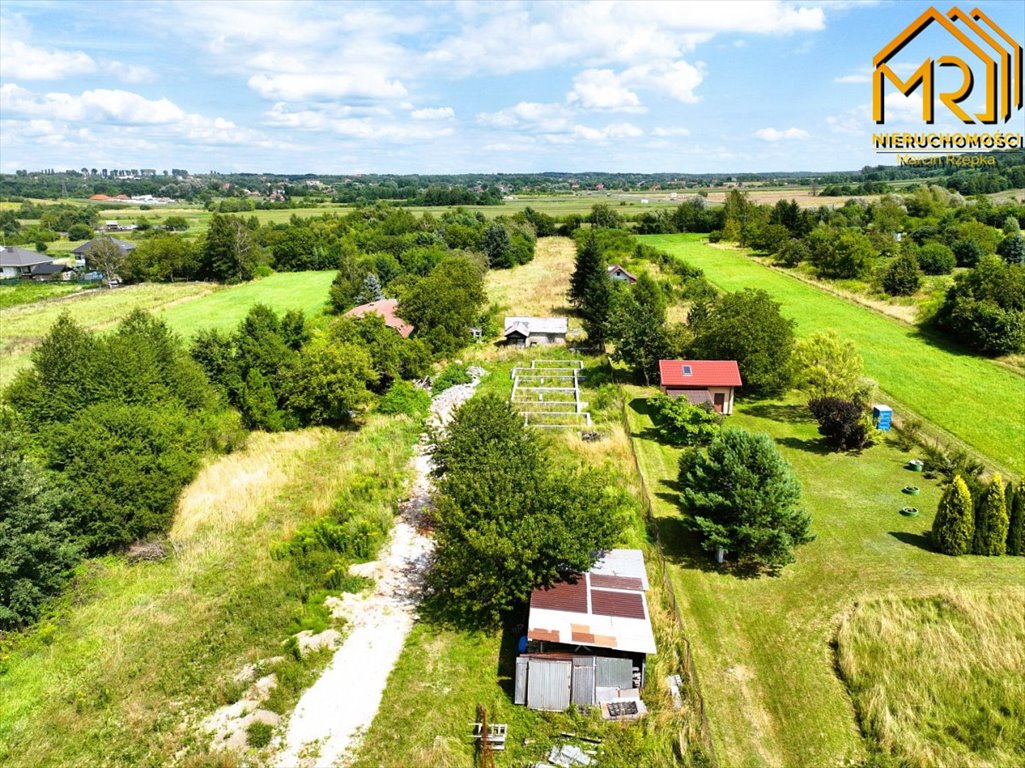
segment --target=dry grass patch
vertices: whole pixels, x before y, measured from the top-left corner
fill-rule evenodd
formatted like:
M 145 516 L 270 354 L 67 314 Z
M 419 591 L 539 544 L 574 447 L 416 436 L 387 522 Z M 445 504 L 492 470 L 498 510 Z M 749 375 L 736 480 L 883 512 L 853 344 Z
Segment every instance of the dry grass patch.
M 863 731 L 882 753 L 911 768 L 976 768 L 1025 764 L 1025 615 L 1022 610 L 1023 590 L 1017 589 L 993 593 L 945 592 L 933 597 L 906 599 L 889 597 L 862 603 L 843 617 L 838 633 L 837 650 L 838 666 L 851 691 Z
M 575 245 L 571 239 L 562 237 L 548 237 L 538 239 L 534 261 L 508 270 L 491 270 L 487 276 L 487 290 L 491 301 L 496 303 L 508 314 L 524 316 L 541 316 L 564 315 L 568 314 L 567 295 L 575 258 Z
M 182 543 L 194 537 L 202 529 L 203 534 L 218 536 L 226 534 L 238 525 L 252 521 L 263 507 L 270 502 L 295 473 L 299 464 L 305 461 L 304 453 L 326 438 L 328 431 L 319 428 L 294 432 L 278 433 L 252 433 L 245 450 L 222 457 L 205 467 L 181 495 L 176 516 L 170 535 L 173 542 Z

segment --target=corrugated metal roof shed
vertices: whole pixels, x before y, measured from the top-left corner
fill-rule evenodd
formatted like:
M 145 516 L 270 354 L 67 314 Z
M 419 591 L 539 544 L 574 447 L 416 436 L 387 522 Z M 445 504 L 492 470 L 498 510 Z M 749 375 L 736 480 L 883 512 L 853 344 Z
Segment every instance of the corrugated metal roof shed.
M 636 653 L 654 653 L 656 648 L 645 596 L 648 584 L 642 553 L 638 550 L 611 550 L 588 573 L 580 575 L 576 580 L 536 590 L 532 593 L 527 631 L 528 639 L 574 645 L 609 648 Z

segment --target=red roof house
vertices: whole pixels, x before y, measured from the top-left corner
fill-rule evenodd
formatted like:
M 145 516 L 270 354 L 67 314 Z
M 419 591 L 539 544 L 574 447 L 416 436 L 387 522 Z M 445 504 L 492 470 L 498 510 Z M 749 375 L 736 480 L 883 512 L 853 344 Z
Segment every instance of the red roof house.
M 731 360 L 659 360 L 661 390 L 670 397 L 685 397 L 692 403 L 696 405 L 707 403 L 713 406 L 717 412 L 727 415 L 732 414 L 734 398 L 734 389 L 742 385 L 738 362 Z
M 386 325 L 394 329 L 404 338 L 409 338 L 415 327 L 396 315 L 398 301 L 394 299 L 383 299 L 354 307 L 346 312 L 344 316 L 358 318 L 368 313 L 373 313 L 382 317 Z

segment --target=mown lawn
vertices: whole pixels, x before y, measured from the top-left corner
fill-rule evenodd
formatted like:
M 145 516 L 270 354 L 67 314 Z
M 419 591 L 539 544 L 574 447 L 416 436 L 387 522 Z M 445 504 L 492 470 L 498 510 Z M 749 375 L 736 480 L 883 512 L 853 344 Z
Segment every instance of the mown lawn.
M 854 341 L 863 357 L 866 373 L 877 381 L 884 392 L 891 397 L 898 413 L 902 404 L 962 440 L 1006 470 L 1025 473 L 1025 379 L 1003 367 L 920 333 L 917 329 L 840 298 L 757 263 L 742 250 L 711 247 L 701 235 L 641 236 L 640 241 L 663 249 L 704 270 L 709 281 L 729 292 L 753 287 L 765 290 L 782 304 L 782 313 L 796 321 L 798 335 L 808 335 L 818 331 L 833 330 Z
M 208 743 L 196 726 L 214 708 L 238 700 L 242 690 L 231 678 L 247 663 L 282 655 L 282 640 L 304 627 L 322 628 L 323 612 L 305 602 L 319 595 L 319 585 L 297 575 L 287 559 L 272 558 L 271 546 L 289 536 L 298 525 L 343 504 L 356 515 L 393 511 L 409 482 L 408 461 L 419 427 L 406 417 L 374 417 L 360 432 L 338 432 L 321 429 L 275 435 L 254 434 L 246 451 L 223 457 L 205 469 L 184 493 L 171 537 L 175 553 L 163 561 L 133 564 L 114 556 L 88 560 L 59 610 L 9 647 L 0 646 L 0 764 L 9 768 L 63 766 L 168 766 L 191 754 L 186 766 L 232 765 L 232 761 L 205 760 Z M 268 705 L 282 714 L 289 711 L 317 668 L 287 658 L 273 666 L 282 682 Z
M 939 593 L 951 586 L 1013 592 L 1020 604 L 1025 598 L 1025 558 L 944 557 L 930 550 L 926 536 L 939 498 L 939 486 L 903 468 L 909 456 L 884 442 L 857 455 L 829 453 L 821 445 L 816 425 L 799 399 L 789 399 L 781 403 L 740 401 L 730 424 L 770 434 L 799 475 L 816 540 L 796 550 L 797 561 L 776 577 L 743 578 L 718 570 L 684 527 L 677 503 L 677 451 L 653 439 L 645 400 L 653 390 L 628 386 L 631 431 L 656 512 L 698 668 L 720 759 L 729 766 L 827 766 L 861 758 L 867 753 L 847 690 L 836 674 L 832 646 L 841 616 L 859 602 L 884 595 L 919 596 Z M 917 518 L 904 518 L 897 511 L 911 500 L 922 512 Z M 911 481 L 922 487 L 920 496 L 908 497 L 900 490 Z

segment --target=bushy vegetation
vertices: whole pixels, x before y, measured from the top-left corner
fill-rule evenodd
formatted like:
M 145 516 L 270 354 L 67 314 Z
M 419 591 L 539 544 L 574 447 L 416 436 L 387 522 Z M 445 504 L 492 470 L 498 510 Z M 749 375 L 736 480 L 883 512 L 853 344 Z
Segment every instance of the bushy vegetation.
M 436 356 L 450 355 L 466 346 L 471 339 L 470 328 L 477 322 L 486 303 L 484 284 L 485 267 L 475 259 L 464 256 L 452 256 L 446 258 L 425 277 L 417 282 L 400 298 L 399 314 L 415 326 L 417 338 L 422 339 Z
M 985 354 L 996 355 L 1025 351 L 1025 266 L 1005 263 L 995 256 L 983 257 L 975 267 L 955 277 L 954 285 L 947 290 L 944 300 L 932 320 L 934 326 L 946 331 L 967 345 Z
M 952 482 L 948 485 L 941 498 L 932 528 L 932 540 L 938 551 L 948 555 L 963 555 L 971 552 L 975 526 L 972 498 L 967 486 L 961 476 L 955 476 Z
M 864 377 L 862 358 L 853 342 L 832 331 L 816 333 L 795 342 L 792 362 L 793 368 L 793 386 L 809 395 L 809 399 L 824 398 L 839 398 L 862 403 L 867 401 L 874 387 L 874 383 Z
M 680 460 L 679 481 L 682 487 L 681 502 L 691 526 L 701 535 L 701 547 L 710 552 L 720 549 L 741 564 L 778 568 L 794 561 L 793 549 L 812 540 L 809 515 L 799 506 L 801 491 L 797 478 L 769 435 L 725 427 L 711 442 L 706 450 L 685 451 Z
M 455 362 L 447 364 L 443 370 L 431 379 L 431 391 L 436 395 L 454 386 L 466 384 L 470 383 L 472 379 L 468 370 L 469 366 L 464 363 Z
M 428 391 L 407 381 L 398 380 L 394 382 L 381 398 L 377 407 L 378 412 L 389 415 L 403 414 L 416 419 L 425 418 L 429 410 L 431 402 L 431 396 Z
M 1009 521 L 1006 507 L 1003 482 L 1000 474 L 995 474 L 983 490 L 975 505 L 975 526 L 972 547 L 972 554 L 997 557 L 1005 554 L 1009 527 Z
M 834 397 L 820 397 L 809 400 L 809 409 L 819 423 L 819 433 L 823 435 L 831 446 L 839 450 L 855 450 L 865 447 L 871 443 L 871 425 L 864 407 L 859 403 Z
M 612 547 L 623 524 L 621 508 L 625 499 L 593 470 L 572 470 L 555 466 L 544 445 L 505 400 L 485 394 L 469 401 L 456 412 L 446 435 L 435 442 L 433 455 L 440 475 L 436 509 L 436 562 L 427 579 L 435 597 L 433 607 L 446 618 L 464 626 L 492 626 L 504 615 L 527 600 L 532 589 L 589 569 L 603 550 Z
M 701 406 L 693 405 L 684 397 L 671 398 L 663 393 L 648 401 L 652 411 L 652 417 L 661 440 L 669 445 L 682 446 L 693 446 L 706 445 L 718 434 L 723 421 L 723 416 L 715 411 L 710 405 Z

